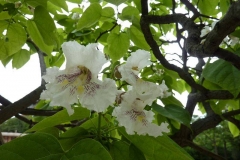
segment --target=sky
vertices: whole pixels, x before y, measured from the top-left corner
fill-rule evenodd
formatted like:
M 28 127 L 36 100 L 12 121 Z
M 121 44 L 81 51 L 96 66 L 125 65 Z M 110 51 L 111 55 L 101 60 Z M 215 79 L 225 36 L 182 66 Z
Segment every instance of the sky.
M 22 68 L 18 69 L 12 69 L 12 66 L 11 61 L 5 68 L 0 62 L 0 95 L 12 102 L 14 102 L 18 100 L 26 95 L 35 89 L 40 86 L 41 82 L 40 67 L 39 63 L 38 56 L 37 54 L 33 54 L 30 59 Z

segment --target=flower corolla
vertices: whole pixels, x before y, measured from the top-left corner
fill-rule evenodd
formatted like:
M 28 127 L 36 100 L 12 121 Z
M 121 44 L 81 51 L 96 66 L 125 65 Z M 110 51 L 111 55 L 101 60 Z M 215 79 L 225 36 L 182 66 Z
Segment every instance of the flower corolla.
M 130 84 L 132 85 L 136 83 L 137 79 L 139 78 L 138 75 L 141 70 L 148 65 L 152 64 L 151 63 L 150 58 L 150 54 L 146 51 L 142 50 L 138 50 L 135 52 L 131 53 L 131 54 L 130 58 L 129 56 L 125 64 L 122 64 L 118 69 L 121 74 L 122 78 L 122 80 L 124 80 Z
M 63 43 L 62 48 L 64 54 L 66 58 L 66 67 L 64 70 L 60 70 L 56 67 L 51 68 L 47 69 L 47 74 L 42 78 L 49 84 L 46 84 L 46 89 L 41 95 L 41 99 L 51 100 L 50 105 L 55 106 L 62 106 L 66 108 L 69 114 L 73 114 L 73 110 L 71 107 L 72 104 L 80 102 L 82 106 L 90 110 L 93 110 L 97 112 L 102 112 L 106 110 L 106 108 L 114 102 L 116 97 L 117 91 L 115 84 L 113 80 L 105 78 L 102 82 L 97 77 L 104 63 L 108 62 L 107 61 L 103 53 L 96 49 L 97 44 L 89 44 L 86 46 L 81 45 L 75 41 L 71 41 Z
M 129 89 L 126 93 L 122 94 L 121 95 L 121 102 L 119 106 L 120 107 L 115 107 L 112 115 L 115 116 L 120 126 L 124 126 L 126 128 L 126 132 L 129 134 L 134 134 L 135 132 L 140 135 L 145 135 L 147 134 L 151 136 L 157 137 L 162 135 L 162 132 L 169 132 L 169 129 L 167 128 L 168 124 L 167 123 L 163 123 L 159 126 L 156 124 L 152 123 L 152 122 L 154 118 L 154 114 L 150 109 L 149 111 L 145 110 L 144 109 L 146 105 L 152 105 L 152 102 L 158 97 L 164 98 L 172 94 L 169 93 L 171 92 L 167 92 L 168 89 L 163 80 L 162 84 L 158 85 L 154 83 L 141 80 L 142 79 L 137 79 L 137 80 L 134 86 L 130 88 Z
M 122 99 L 121 103 L 118 108 L 116 106 L 112 114 L 114 116 L 115 116 L 119 123 L 119 126 L 124 126 L 126 130 L 127 133 L 131 135 L 135 134 L 135 132 L 140 135 L 145 135 L 147 134 L 151 136 L 157 137 L 162 135 L 162 131 L 163 132 L 169 133 L 169 129 L 167 128 L 168 124 L 167 123 L 163 123 L 159 126 L 156 124 L 152 123 L 152 122 L 154 118 L 154 114 L 150 109 L 149 111 L 145 110 L 144 109 L 148 102 L 143 101 L 141 94 L 140 96 L 134 89 L 129 91 L 122 95 Z

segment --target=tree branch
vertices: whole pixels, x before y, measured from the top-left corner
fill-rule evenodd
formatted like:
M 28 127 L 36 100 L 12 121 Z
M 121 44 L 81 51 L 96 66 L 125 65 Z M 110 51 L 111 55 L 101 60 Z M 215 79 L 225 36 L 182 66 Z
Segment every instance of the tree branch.
M 180 77 L 188 83 L 191 87 L 196 89 L 204 93 L 207 92 L 207 89 L 200 85 L 196 83 L 189 73 L 174 65 L 169 63 L 162 54 L 159 48 L 159 47 L 156 42 L 153 38 L 152 33 L 151 33 L 149 25 L 148 20 L 149 16 L 145 17 L 146 16 L 142 16 L 141 18 L 140 25 L 141 23 L 141 28 L 143 32 L 145 38 L 147 42 L 151 48 L 155 56 L 160 62 L 164 67 L 170 70 L 172 70 L 178 73 Z M 165 17 L 167 21 L 173 21 Z M 141 0 L 144 1 L 146 0 Z M 142 10 L 144 9 L 143 7 Z M 146 19 L 147 21 L 145 21 Z
M 212 128 L 216 127 L 219 123 L 225 119 L 230 120 L 230 121 L 233 120 L 231 116 L 233 116 L 239 114 L 240 114 L 240 108 L 239 110 L 235 110 L 227 112 L 228 113 L 223 113 L 221 116 L 216 114 L 211 114 L 211 115 L 206 117 L 202 119 L 200 119 L 192 123 L 191 127 L 193 131 L 192 137 L 193 139 L 199 134 L 204 131 L 209 129 Z M 239 122 L 234 121 L 234 122 L 238 123 L 237 126 L 239 126 L 240 128 L 239 123 Z
M 201 147 L 190 141 L 187 141 L 188 146 L 189 146 L 194 149 L 207 156 L 210 157 L 214 158 L 216 160 L 225 160 L 225 158 L 223 158 L 223 157 L 213 153 Z
M 1 119 L 0 120 L 0 124 L 7 120 L 8 119 L 22 111 L 28 107 L 32 104 L 36 103 L 36 102 L 39 98 L 42 91 L 44 90 L 45 86 L 39 86 L 39 87 L 21 99 L 9 105 L 0 111 L 0 115 Z
M 31 43 L 35 48 L 37 51 L 39 59 L 41 73 L 41 77 L 46 74 L 46 65 L 44 59 L 44 55 L 46 55 L 46 53 L 42 52 L 39 48 L 32 40 L 28 39 L 27 42 Z M 45 85 L 45 82 L 42 78 L 41 83 L 43 85 Z
M 21 114 L 25 115 L 29 115 L 42 116 L 51 116 L 55 114 L 61 110 L 43 110 L 28 108 L 27 108 L 19 113 L 21 113 Z

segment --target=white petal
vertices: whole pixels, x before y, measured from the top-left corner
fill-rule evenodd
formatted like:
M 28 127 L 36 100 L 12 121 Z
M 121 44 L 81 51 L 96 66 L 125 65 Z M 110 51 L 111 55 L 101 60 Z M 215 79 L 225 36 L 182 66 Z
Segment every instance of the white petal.
M 79 43 L 75 41 L 71 41 L 69 42 L 64 42 L 62 45 L 62 49 L 64 54 L 66 58 L 66 68 L 70 68 L 75 67 L 81 65 L 82 65 L 83 61 L 84 58 L 82 54 L 85 52 L 85 46 L 79 44 Z
M 132 85 L 135 84 L 136 80 L 138 79 L 138 75 L 141 70 L 148 65 L 152 64 L 151 63 L 149 59 L 150 59 L 150 53 L 146 51 L 142 50 L 138 50 L 135 52 L 131 53 L 131 54 L 130 58 L 129 56 L 125 64 L 122 64 L 118 69 L 121 74 L 122 78 L 122 80 L 124 80 L 130 84 Z
M 139 79 L 137 75 L 138 74 L 136 74 L 131 70 L 133 69 L 126 68 L 126 66 L 124 65 L 120 65 L 118 69 L 121 74 L 122 78 L 120 79 L 123 80 L 132 85 L 134 85 L 136 83 L 137 79 Z
M 151 63 L 149 59 L 150 59 L 150 53 L 146 51 L 142 50 L 138 50 L 135 52 L 131 53 L 131 55 L 132 56 L 128 57 L 126 64 L 126 65 L 130 67 L 130 66 L 133 67 L 138 67 L 139 71 L 148 65 L 152 64 Z
M 141 80 L 140 78 L 133 87 L 133 90 L 137 93 L 137 97 L 144 101 L 146 104 L 151 105 L 154 100 L 156 100 L 156 98 L 162 95 L 162 91 L 160 86 L 154 83 Z
M 84 66 L 90 70 L 93 75 L 93 76 L 97 76 L 97 75 L 100 71 L 104 63 L 108 62 L 107 61 L 103 53 L 96 49 L 97 45 L 98 44 L 89 44 L 86 46 L 81 45 L 75 41 L 69 41 L 71 42 L 67 42 L 63 43 L 62 48 L 64 53 L 66 57 L 66 68 L 70 68 L 80 66 L 80 65 Z
M 59 73 L 59 68 L 57 67 L 53 67 L 51 68 L 47 68 L 46 73 L 47 74 L 41 77 L 47 82 L 51 83 L 55 82 L 56 78 L 56 77 Z
M 83 106 L 84 107 L 88 108 L 89 110 L 93 110 L 97 112 L 104 112 L 109 106 L 113 104 L 116 98 L 117 92 L 118 94 L 117 89 L 113 80 L 109 79 L 105 79 L 103 82 L 98 80 L 96 80 L 88 85 L 86 88 L 89 88 L 81 95 L 79 95 L 79 98 L 80 102 Z

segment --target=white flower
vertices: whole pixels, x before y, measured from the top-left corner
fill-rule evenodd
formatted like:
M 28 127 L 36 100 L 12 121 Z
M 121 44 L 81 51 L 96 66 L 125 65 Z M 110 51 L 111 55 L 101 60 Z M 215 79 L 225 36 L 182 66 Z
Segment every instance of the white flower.
M 152 64 L 151 63 L 149 59 L 150 59 L 150 54 L 146 51 L 142 50 L 138 50 L 135 52 L 131 53 L 131 54 L 130 58 L 129 56 L 125 64 L 122 64 L 118 69 L 121 74 L 122 78 L 122 80 L 124 80 L 130 84 L 134 84 L 138 78 L 138 75 L 141 70 L 148 65 Z
M 144 109 L 147 104 L 147 103 L 143 101 L 139 95 L 133 90 L 131 90 L 122 95 L 122 101 L 120 105 L 114 109 L 112 115 L 115 116 L 118 121 L 120 126 L 124 126 L 126 128 L 126 132 L 131 135 L 135 133 L 135 132 L 140 135 L 145 135 L 147 134 L 151 136 L 157 137 L 162 135 L 162 132 L 169 132 L 169 130 L 166 123 L 163 123 L 159 126 L 155 124 L 152 123 L 152 122 L 154 118 L 154 114 L 152 111 L 148 111 L 144 110 Z
M 171 92 L 166 91 L 168 90 L 168 88 L 165 84 L 165 83 L 164 79 L 161 84 L 159 86 L 161 90 L 161 95 L 160 96 L 161 98 L 165 98 L 171 95 Z
M 154 83 L 141 80 L 142 79 L 138 79 L 136 83 L 133 85 L 133 89 L 136 93 L 139 98 L 140 96 L 142 101 L 143 100 L 146 104 L 151 105 L 154 100 L 156 100 L 157 97 L 165 98 L 172 94 L 169 92 L 167 92 L 168 88 L 165 84 L 165 81 L 162 82 L 162 84 L 158 85 Z
M 90 44 L 86 46 L 83 46 L 78 43 L 74 41 L 69 42 L 65 42 L 62 46 L 62 48 L 66 58 L 66 66 L 65 70 L 60 70 L 56 67 L 48 69 L 46 74 L 43 78 L 48 84 L 46 85 L 46 89 L 41 95 L 41 99 L 46 99 L 51 100 L 50 105 L 55 106 L 62 106 L 67 109 L 69 114 L 73 113 L 71 106 L 74 103 L 80 102 L 82 106 L 94 111 L 101 112 L 105 111 L 107 107 L 113 103 L 117 94 L 117 90 L 114 81 L 110 79 L 105 79 L 104 81 L 100 81 L 97 76 L 106 60 L 103 53 L 97 50 L 96 49 L 97 44 Z

